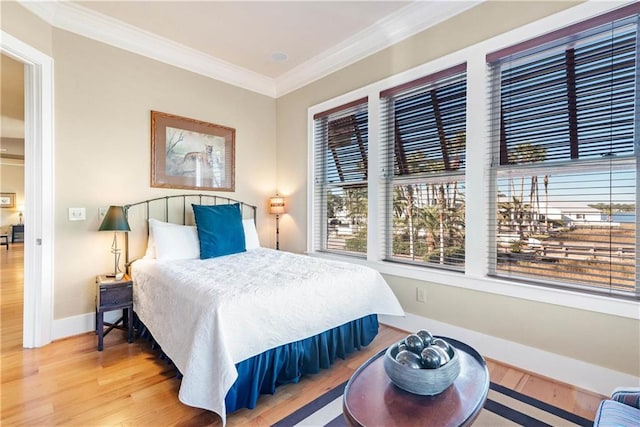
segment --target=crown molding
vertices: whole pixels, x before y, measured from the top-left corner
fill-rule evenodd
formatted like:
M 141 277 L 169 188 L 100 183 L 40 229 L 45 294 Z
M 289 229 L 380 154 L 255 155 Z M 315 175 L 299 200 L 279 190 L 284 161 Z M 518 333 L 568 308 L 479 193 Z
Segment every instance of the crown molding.
M 275 97 L 275 87 L 273 79 L 227 62 L 202 52 L 89 9 L 71 2 L 61 1 L 36 2 L 19 0 L 22 5 L 52 26 L 168 64 L 271 97 Z
M 280 97 L 341 69 L 429 28 L 467 10 L 481 3 L 486 0 L 471 0 L 467 1 L 415 1 L 396 12 L 386 17 L 369 27 L 289 71 L 276 79 L 276 97 Z
M 275 79 L 235 65 L 181 44 L 68 1 L 55 0 L 46 2 L 23 0 L 18 0 L 21 5 L 51 25 L 64 30 L 217 80 L 274 98 L 284 95 L 343 68 L 460 13 L 480 3 L 485 0 L 455 1 L 415 1 L 337 45 Z

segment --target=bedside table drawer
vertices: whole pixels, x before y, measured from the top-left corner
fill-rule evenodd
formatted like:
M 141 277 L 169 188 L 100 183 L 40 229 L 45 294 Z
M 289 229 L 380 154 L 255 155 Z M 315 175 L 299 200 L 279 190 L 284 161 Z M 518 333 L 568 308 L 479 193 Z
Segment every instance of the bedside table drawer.
M 132 284 L 126 284 L 121 286 L 116 286 L 100 287 L 97 304 L 100 309 L 103 309 L 108 307 L 131 304 L 133 297 L 132 288 Z

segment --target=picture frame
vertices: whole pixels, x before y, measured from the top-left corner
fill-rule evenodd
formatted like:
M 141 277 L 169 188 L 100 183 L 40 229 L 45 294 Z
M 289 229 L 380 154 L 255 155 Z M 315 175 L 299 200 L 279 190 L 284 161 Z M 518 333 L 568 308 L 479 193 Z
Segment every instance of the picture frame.
M 151 111 L 151 187 L 191 189 L 235 192 L 235 129 L 224 126 L 157 111 Z
M 0 208 L 15 208 L 15 205 L 16 193 L 11 193 L 3 192 L 1 193 L 0 194 Z

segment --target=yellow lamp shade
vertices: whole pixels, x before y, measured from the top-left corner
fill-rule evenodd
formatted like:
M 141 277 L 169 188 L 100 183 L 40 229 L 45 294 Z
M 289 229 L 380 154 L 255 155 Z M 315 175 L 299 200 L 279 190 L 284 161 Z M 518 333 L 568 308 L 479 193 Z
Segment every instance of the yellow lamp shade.
M 271 197 L 269 200 L 269 212 L 272 214 L 279 214 L 286 213 L 285 199 L 281 196 L 274 196 L 276 197 Z

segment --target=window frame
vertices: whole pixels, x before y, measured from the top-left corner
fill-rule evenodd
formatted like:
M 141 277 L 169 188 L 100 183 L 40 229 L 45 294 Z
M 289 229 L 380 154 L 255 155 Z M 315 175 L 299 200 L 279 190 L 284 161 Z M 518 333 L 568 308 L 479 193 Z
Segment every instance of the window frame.
M 638 58 L 640 6 L 629 5 L 489 54 L 487 60 L 490 80 L 491 142 L 488 155 L 491 159 L 488 196 L 494 208 L 489 214 L 489 274 L 494 277 L 556 288 L 574 289 L 610 297 L 628 298 L 639 300 L 637 243 L 635 265 L 635 289 L 629 290 L 628 277 L 622 278 L 621 270 L 604 274 L 613 265 L 593 254 L 593 260 L 570 256 L 563 265 L 564 259 L 553 258 L 557 264 L 535 257 L 521 265 L 518 261 L 512 270 L 509 264 L 500 266 L 500 255 L 513 256 L 512 249 L 498 249 L 498 183 L 508 176 L 527 176 L 574 177 L 576 183 L 598 172 L 604 173 L 634 165 L 637 191 L 638 125 L 637 111 L 639 63 Z M 592 111 L 593 98 L 576 97 L 576 86 L 581 85 L 591 96 L 597 92 L 598 100 L 610 101 L 614 94 L 600 90 L 615 82 L 616 101 L 623 97 L 627 100 L 615 115 L 619 127 L 623 117 L 623 125 L 618 128 L 607 124 L 587 125 L 584 121 Z M 538 162 L 512 160 L 510 153 L 523 141 L 529 141 L 531 146 L 551 154 Z M 578 72 L 587 63 L 577 58 L 605 50 L 607 60 L 611 58 L 608 51 L 615 44 L 615 67 L 607 61 L 605 66 L 591 62 L 587 73 Z M 583 238 L 568 238 L 564 249 L 570 253 L 581 245 L 595 241 Z M 580 203 L 620 192 L 623 187 L 615 187 L 607 192 L 591 195 L 583 194 Z M 569 203 L 572 199 L 571 192 L 579 190 L 579 186 L 568 187 L 562 199 L 554 198 L 556 203 Z M 572 268 L 589 268 L 594 274 L 589 278 L 572 276 Z M 550 133 L 541 133 L 524 119 L 534 113 L 540 122 L 536 124 Z M 565 101 L 568 107 L 555 110 L 552 106 Z M 598 137 L 606 137 L 604 146 L 601 140 L 589 141 L 594 134 Z M 609 249 L 622 243 L 609 241 Z M 539 95 L 541 86 L 545 87 L 544 97 Z M 605 142 L 616 141 L 617 148 Z M 620 266 L 612 257 L 608 262 Z M 636 241 L 639 232 L 636 219 Z M 635 54 L 635 64 L 629 59 Z M 631 142 L 631 131 L 636 142 Z M 601 76 L 612 77 L 603 81 Z M 635 74 L 636 81 L 629 80 Z
M 463 82 L 464 92 L 464 121 L 460 121 L 464 126 L 464 133 L 466 139 L 466 62 L 457 65 L 380 92 L 379 96 L 381 103 L 381 117 L 380 145 L 383 149 L 382 160 L 387 171 L 383 192 L 386 209 L 384 213 L 385 229 L 385 252 L 384 261 L 460 272 L 464 272 L 465 264 L 465 256 L 458 265 L 450 261 L 442 264 L 423 260 L 406 259 L 393 251 L 395 229 L 393 221 L 394 197 L 396 187 L 408 185 L 447 185 L 453 181 L 462 183 L 461 197 L 466 197 L 465 185 L 466 171 L 466 157 L 462 155 L 460 168 L 450 165 L 445 136 L 445 123 L 451 125 L 450 109 L 441 110 L 442 104 L 436 94 L 453 90 L 456 95 L 460 89 L 459 84 Z M 437 123 L 434 127 L 428 127 L 431 137 L 437 135 L 439 146 L 433 141 L 425 145 L 412 142 L 407 144 L 398 138 L 407 134 L 400 134 L 395 106 L 408 100 L 422 99 L 423 96 L 431 98 L 427 112 L 432 112 L 432 117 L 426 116 L 424 120 L 415 120 L 415 112 L 419 105 L 412 101 L 410 105 L 415 108 L 408 110 L 413 118 L 412 125 L 426 131 L 425 125 L 432 119 Z M 437 152 L 441 153 L 444 169 L 435 171 L 431 170 L 410 171 L 411 162 L 407 161 L 409 155 L 421 152 L 423 148 L 431 155 Z M 456 97 L 449 100 L 455 103 L 460 102 L 461 98 Z M 408 147 L 413 153 L 405 155 Z M 401 160 L 396 159 L 401 152 Z M 445 246 L 446 251 L 451 246 Z
M 342 180 L 335 182 L 329 181 L 325 175 L 326 171 L 327 150 L 323 150 L 322 159 L 316 159 L 315 155 L 321 152 L 316 145 L 328 143 L 328 139 L 320 141 L 316 139 L 318 135 L 318 120 L 327 119 L 337 113 L 347 113 L 350 109 L 355 113 L 359 106 L 365 105 L 367 112 L 367 129 L 369 129 L 369 120 L 371 116 L 367 96 L 353 99 L 347 102 L 316 112 L 312 115 L 311 132 L 311 147 L 313 151 L 310 156 L 309 170 L 313 178 L 311 191 L 313 191 L 312 202 L 310 210 L 313 214 L 313 222 L 309 222 L 310 247 L 316 252 L 358 258 L 366 258 L 369 246 L 367 239 L 367 250 L 363 253 L 332 248 L 328 248 L 327 212 L 325 196 L 319 194 L 316 198 L 317 188 L 325 191 L 329 189 L 340 189 L 353 188 L 363 186 L 369 194 L 369 170 L 370 154 L 367 141 L 366 151 L 361 153 L 363 162 L 367 165 L 364 180 L 343 180 L 340 164 L 340 156 L 334 151 L 333 156 L 337 172 Z M 323 175 L 323 183 L 318 183 L 318 175 Z M 324 170 L 317 172 L 317 166 L 322 165 Z M 367 213 L 366 223 L 368 226 L 369 220 Z M 318 202 L 323 205 L 317 208 Z M 367 210 L 370 205 L 368 201 Z
M 413 68 L 309 107 L 307 118 L 308 128 L 307 251 L 308 255 L 349 261 L 370 266 L 385 274 L 445 286 L 451 286 L 494 294 L 502 297 L 523 299 L 623 317 L 637 319 L 640 302 L 636 300 L 614 298 L 563 289 L 545 287 L 495 278 L 488 276 L 488 236 L 486 216 L 493 205 L 486 200 L 484 189 L 489 182 L 488 169 L 489 119 L 487 91 L 488 68 L 486 64 L 487 54 L 615 10 L 631 3 L 586 2 L 430 61 Z M 379 92 L 453 66 L 467 62 L 467 158 L 485 159 L 481 161 L 466 163 L 467 182 L 466 269 L 465 274 L 384 261 L 383 233 L 384 207 L 379 205 L 379 188 L 384 178 L 379 161 L 379 121 L 377 116 L 380 112 Z M 369 97 L 369 215 L 368 251 L 367 260 L 314 252 L 312 245 L 313 203 L 313 114 L 365 96 Z M 636 234 L 636 247 L 640 246 L 640 237 Z

